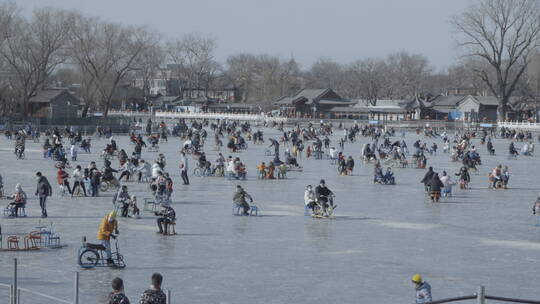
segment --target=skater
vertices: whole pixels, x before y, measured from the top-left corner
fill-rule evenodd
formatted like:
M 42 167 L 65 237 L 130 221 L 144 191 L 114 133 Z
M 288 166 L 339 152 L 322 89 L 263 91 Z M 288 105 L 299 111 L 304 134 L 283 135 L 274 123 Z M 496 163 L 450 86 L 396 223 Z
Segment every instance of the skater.
M 393 172 L 391 168 L 392 167 L 388 167 L 386 171 L 386 172 L 382 178 L 383 183 L 387 185 L 395 185 L 395 177 Z
M 76 189 L 82 188 L 84 196 L 86 197 L 87 196 L 86 187 L 83 181 L 84 175 L 82 171 L 81 165 L 77 165 L 75 170 L 74 170 L 72 175 L 74 179 L 74 181 L 73 188 L 71 192 L 71 194 L 72 198 L 74 194 Z
M 149 181 L 151 174 L 151 168 L 149 164 L 147 163 L 142 159 L 139 161 L 139 165 L 136 169 L 136 170 L 138 173 L 138 182 L 142 182 L 144 177 L 145 182 L 146 181 Z
M 162 291 L 161 287 L 163 278 L 161 274 L 157 273 L 154 273 L 151 278 L 152 282 L 150 289 L 146 290 L 141 296 L 139 304 L 166 304 L 166 294 Z
M 338 206 L 333 204 L 333 197 L 334 195 L 332 191 L 325 185 L 325 180 L 321 178 L 319 185 L 315 188 L 315 192 L 317 200 L 320 203 L 323 208 L 325 213 L 327 213 L 326 209 L 330 206 L 333 210 L 334 209 Z
M 279 155 L 279 143 L 278 141 L 274 139 L 270 139 L 271 145 L 270 143 L 269 148 L 274 147 L 274 155 L 279 157 L 280 153 Z
M 118 171 L 112 168 L 111 165 L 110 161 L 107 160 L 104 162 L 105 166 L 103 172 L 101 176 L 101 179 L 108 182 L 116 188 L 118 188 L 120 184 L 114 175 L 114 173 L 118 173 Z
M 42 212 L 42 216 L 43 218 L 47 217 L 46 203 L 47 197 L 51 196 L 52 194 L 52 188 L 48 180 L 45 176 L 43 176 L 41 172 L 37 172 L 36 174 L 37 182 L 37 187 L 35 195 L 39 197 L 40 205 Z
M 98 197 L 99 193 L 99 186 L 101 182 L 101 172 L 95 168 L 95 163 L 94 163 L 92 168 L 92 163 L 89 169 L 90 175 L 90 179 L 91 193 L 92 197 Z
M 459 181 L 460 189 L 465 189 L 467 188 L 469 183 L 470 183 L 470 175 L 467 168 L 463 166 L 458 173 L 455 173 L 456 176 L 459 176 Z
M 519 154 L 515 147 L 513 142 L 512 141 L 509 145 L 509 157 L 513 157 L 516 158 Z
M 429 183 L 434 174 L 433 168 L 431 167 L 429 167 L 427 172 L 425 173 L 424 178 L 420 181 L 424 184 L 425 188 L 425 192 L 428 193 L 429 193 Z
M 540 194 L 533 206 L 533 215 L 536 215 L 537 221 L 536 226 L 540 226 Z
M 306 208 L 312 209 L 311 210 L 313 215 L 316 202 L 316 196 L 311 185 L 307 185 L 304 195 L 304 200 Z
M 347 159 L 346 163 L 347 175 L 352 175 L 355 164 L 353 159 L 352 156 L 349 156 Z
M 423 304 L 428 303 L 432 301 L 431 288 L 431 286 L 426 282 L 422 280 L 422 278 L 420 274 L 416 274 L 412 277 L 412 281 L 415 286 L 416 294 L 416 304 Z
M 167 205 L 168 206 L 163 206 L 163 209 L 159 212 L 155 212 L 155 215 L 160 217 L 157 220 L 157 224 L 159 231 L 158 233 L 166 235 L 168 234 L 169 225 L 172 223 L 175 223 L 176 217 L 175 210 L 171 207 Z
M 252 202 L 253 202 L 253 198 L 239 185 L 236 186 L 236 191 L 233 196 L 233 202 L 238 206 L 242 208 L 243 208 L 243 214 L 245 215 L 249 215 L 250 205 L 246 202 L 246 198 L 247 198 Z
M 76 145 L 74 144 L 72 144 L 70 148 L 71 161 L 77 161 L 78 149 Z
M 182 151 L 181 156 L 182 154 L 181 159 L 180 165 L 181 175 L 183 181 L 183 185 L 189 185 L 188 170 L 188 161 L 184 151 L 183 153 Z
M 117 170 L 121 173 L 118 179 L 119 182 L 122 181 L 122 178 L 126 177 L 125 181 L 129 181 L 132 173 L 134 169 L 134 166 L 132 162 L 131 161 L 127 161 Z
M 72 191 L 69 182 L 69 174 L 65 171 L 63 167 L 60 167 L 57 172 L 57 182 L 59 186 L 61 191 L 63 196 L 67 187 L 68 194 L 72 194 Z
M 452 191 L 452 187 L 454 183 L 451 178 L 447 173 L 446 171 L 443 171 L 441 176 L 440 179 L 443 185 L 442 194 L 442 196 L 451 196 Z
M 432 202 L 439 202 L 439 201 L 441 194 L 441 190 L 443 186 L 444 186 L 439 177 L 438 173 L 434 173 L 429 183 L 430 193 L 430 197 Z
M 115 205 L 115 208 L 121 210 L 121 217 L 128 217 L 129 209 L 131 206 L 133 215 L 137 217 L 139 214 L 139 210 L 136 204 L 136 197 L 132 196 L 128 193 L 128 189 L 126 185 L 123 185 L 117 193 L 113 197 L 113 205 Z
M 114 266 L 114 261 L 112 260 L 112 256 L 110 242 L 110 238 L 116 239 L 116 235 L 120 234 L 119 233 L 118 228 L 118 223 L 116 219 L 116 211 L 112 211 L 103 218 L 100 223 L 97 238 L 105 248 L 105 250 L 107 261 L 108 266 Z
M 15 192 L 10 196 L 5 198 L 11 199 L 13 200 L 12 202 L 8 204 L 9 214 L 10 217 L 18 217 L 19 213 L 18 212 L 20 208 L 25 208 L 27 200 L 27 196 L 26 194 L 22 189 L 21 185 L 17 184 L 15 188 Z
M 127 297 L 124 293 L 124 288 L 123 281 L 121 278 L 117 277 L 113 279 L 111 284 L 112 290 L 108 296 L 107 303 L 110 304 L 130 304 L 129 300 Z

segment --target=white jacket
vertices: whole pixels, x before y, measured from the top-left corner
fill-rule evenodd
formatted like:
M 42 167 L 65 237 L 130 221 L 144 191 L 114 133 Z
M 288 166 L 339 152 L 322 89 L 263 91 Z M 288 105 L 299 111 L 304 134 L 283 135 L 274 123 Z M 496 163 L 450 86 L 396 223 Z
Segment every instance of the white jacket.
M 235 165 L 234 161 L 229 161 L 227 167 L 227 171 L 232 173 L 236 173 L 235 166 Z
M 337 150 L 336 149 L 332 147 L 332 148 L 329 149 L 329 153 L 331 158 L 336 158 L 337 154 Z
M 80 182 L 82 181 L 83 175 L 81 171 L 82 170 L 76 169 L 75 169 L 72 174 L 72 178 L 73 177 L 75 182 Z
M 73 156 L 77 155 L 78 151 L 78 149 L 76 145 L 72 145 L 70 149 L 70 152 L 72 156 Z
M 143 175 L 148 176 L 151 174 L 151 169 L 149 164 L 145 162 L 143 163 L 139 163 L 139 166 L 137 167 L 137 171 L 142 173 Z
M 127 161 L 121 166 L 123 167 L 119 168 L 119 171 L 127 171 L 132 172 L 133 170 L 133 164 L 131 162 Z
M 182 156 L 181 158 L 180 165 L 180 170 L 182 171 L 186 171 L 187 173 L 188 169 L 188 160 L 186 156 Z
M 152 178 L 157 178 L 158 176 L 158 172 L 162 170 L 161 169 L 157 163 L 154 163 L 152 166 Z
M 316 196 L 314 191 L 312 190 L 305 190 L 304 197 L 304 201 L 306 206 L 307 205 L 311 202 L 317 201 L 316 200 Z
M 441 176 L 440 179 L 444 187 L 446 188 L 450 187 L 453 183 L 453 182 L 450 177 L 451 176 L 445 175 L 447 176 Z

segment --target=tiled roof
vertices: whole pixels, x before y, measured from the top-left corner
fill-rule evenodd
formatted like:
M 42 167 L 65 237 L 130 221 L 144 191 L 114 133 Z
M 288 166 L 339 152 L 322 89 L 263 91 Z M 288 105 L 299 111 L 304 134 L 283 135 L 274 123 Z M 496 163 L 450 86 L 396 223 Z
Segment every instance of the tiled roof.
M 29 100 L 29 102 L 34 103 L 48 103 L 52 100 L 60 95 L 67 90 L 59 89 L 49 89 L 47 90 L 41 90 L 36 92 L 34 96 L 32 96 Z
M 434 99 L 430 102 L 424 104 L 428 107 L 448 107 L 448 106 L 452 107 L 456 107 L 458 103 L 466 98 L 468 96 L 447 96 L 439 95 Z

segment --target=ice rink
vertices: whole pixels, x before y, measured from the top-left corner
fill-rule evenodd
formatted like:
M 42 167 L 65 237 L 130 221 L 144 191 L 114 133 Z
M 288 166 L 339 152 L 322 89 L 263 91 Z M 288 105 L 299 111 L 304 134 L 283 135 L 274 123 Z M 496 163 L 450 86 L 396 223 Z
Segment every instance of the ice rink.
M 6 193 L 11 194 L 16 183 L 21 183 L 28 195 L 27 218 L 0 219 L 4 241 L 7 235 L 29 232 L 41 224 L 52 224 L 68 247 L 30 252 L 0 252 L 0 283 L 11 284 L 12 258 L 19 258 L 19 286 L 68 300 L 72 299 L 74 271 L 80 271 L 81 303 L 104 303 L 112 279 L 117 276 L 124 279 L 126 292 L 132 303 L 136 303 L 141 293 L 149 286 L 152 272 L 161 272 L 164 277 L 163 287 L 172 291 L 172 303 L 217 303 L 244 304 L 262 303 L 414 303 L 414 287 L 409 280 L 414 273 L 421 273 L 432 286 L 434 299 L 472 294 L 478 285 L 486 285 L 487 293 L 502 296 L 538 299 L 540 247 L 540 227 L 535 227 L 532 206 L 540 191 L 538 184 L 540 164 L 536 156 L 507 160 L 509 140 L 494 139 L 497 156 L 489 156 L 477 138 L 473 140 L 482 156 L 483 164 L 472 176 L 471 190 L 454 189 L 454 196 L 434 205 L 427 198 L 420 182 L 426 170 L 409 168 L 395 168 L 396 186 L 373 185 L 373 164 L 364 165 L 359 158 L 362 145 L 372 140 L 362 137 L 356 142 L 345 146 L 344 154 L 353 156 L 357 164 L 353 176 L 338 176 L 336 167 L 327 160 L 299 159 L 303 172 L 289 172 L 287 180 L 257 180 L 255 166 L 262 161 L 269 162 L 272 158 L 264 155 L 269 139 L 279 137 L 277 130 L 264 129 L 265 145 L 249 144 L 249 150 L 233 154 L 222 148 L 223 156 L 236 155 L 248 164 L 248 181 L 234 181 L 216 177 L 190 177 L 191 185 L 183 187 L 178 169 L 180 140 L 172 137 L 159 147 L 167 159 L 166 169 L 174 179 L 173 205 L 178 217 L 175 236 L 158 236 L 155 215 L 145 212 L 141 219 L 119 218 L 119 245 L 128 267 L 124 269 L 97 268 L 89 270 L 80 269 L 76 262 L 82 236 L 87 236 L 90 242 L 95 242 L 99 222 L 112 208 L 112 192 L 102 193 L 100 198 L 59 197 L 54 161 L 42 159 L 41 144 L 26 142 L 26 160 L 16 160 L 13 150 L 14 143 L 0 137 L 0 172 L 4 179 Z M 334 219 L 316 219 L 304 216 L 303 192 L 307 184 L 316 185 L 322 177 L 336 196 L 337 207 Z M 261 214 L 257 217 L 233 216 L 231 208 L 232 195 L 238 183 L 253 196 Z M 428 164 L 438 172 L 456 173 L 462 164 L 450 161 L 450 155 L 442 153 L 442 141 L 408 133 L 405 139 L 410 149 L 417 138 L 440 145 L 438 155 L 429 157 Z M 41 220 L 38 200 L 34 195 L 36 185 L 35 174 L 39 169 L 53 185 L 53 194 L 48 203 L 49 218 Z M 487 189 L 487 173 L 498 164 L 509 165 L 511 174 L 508 190 Z M 98 156 L 107 139 L 93 139 L 92 154 L 80 154 L 76 164 L 86 167 L 91 160 L 98 160 L 98 167 L 103 165 Z M 141 210 L 143 197 L 149 197 L 148 184 L 127 183 L 130 193 L 139 197 Z M 56 303 L 22 293 L 22 304 Z M 213 134 L 210 130 L 205 152 L 213 163 L 218 152 L 212 150 Z M 131 154 L 133 147 L 126 136 L 116 137 L 120 148 Z M 0 303 L 8 303 L 8 289 L 0 289 Z M 142 158 L 152 162 L 158 153 L 143 152 Z M 331 140 L 335 146 L 343 131 L 337 131 Z M 190 172 L 196 163 L 190 158 Z M 1 200 L 2 209 L 10 201 Z M 115 159 L 113 168 L 120 167 Z

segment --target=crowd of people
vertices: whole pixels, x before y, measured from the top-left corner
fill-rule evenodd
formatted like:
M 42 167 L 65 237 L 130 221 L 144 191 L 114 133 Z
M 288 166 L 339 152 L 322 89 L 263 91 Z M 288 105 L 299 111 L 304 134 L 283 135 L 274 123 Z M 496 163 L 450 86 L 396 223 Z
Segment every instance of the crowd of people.
M 111 239 L 115 239 L 119 233 L 117 216 L 127 218 L 140 218 L 142 201 L 129 192 L 128 183 L 148 184 L 144 204 L 151 203 L 156 207 L 153 211 L 158 234 L 169 235 L 178 218 L 173 203 L 174 181 L 170 170 L 178 170 L 183 186 L 188 187 L 191 182 L 189 177 L 195 175 L 206 177 L 225 177 L 231 180 L 244 180 L 249 177 L 246 163 L 240 155 L 249 148 L 247 143 L 267 147 L 264 157 L 256 167 L 257 177 L 262 180 L 286 179 L 288 171 L 302 171 L 301 163 L 311 159 L 328 160 L 329 166 L 336 166 L 338 176 L 353 176 L 355 172 L 355 156 L 363 166 L 373 165 L 373 184 L 398 185 L 394 171 L 411 166 L 426 171 L 421 181 L 427 196 L 434 204 L 452 195 L 454 185 L 458 184 L 461 190 L 470 188 L 471 172 L 476 174 L 482 163 L 481 154 L 473 143 L 478 137 L 481 145 L 485 145 L 489 155 L 496 155 L 493 143 L 494 132 L 460 130 L 451 135 L 445 131 L 425 128 L 424 133 L 426 140 L 416 139 L 410 152 L 403 132 L 398 139 L 394 129 L 386 127 L 354 124 L 347 128 L 343 125 L 336 127 L 344 132 L 336 141 L 336 128 L 330 124 L 286 127 L 282 124 L 270 126 L 280 131 L 276 138 L 265 136 L 261 129 L 253 130 L 251 124 L 231 121 L 182 121 L 170 127 L 164 121 L 158 124 L 148 121 L 145 128 L 135 129 L 129 135 L 130 146 L 121 146 L 109 130 L 97 132 L 97 136 L 107 136 L 99 157 L 83 165 L 78 156 L 79 151 L 90 153 L 92 138 L 70 128 L 46 130 L 43 134 L 43 159 L 52 161 L 60 194 L 64 196 L 99 197 L 101 192 L 112 191 L 112 205 L 99 224 L 97 237 L 105 249 L 108 264 L 113 267 L 115 262 L 111 257 Z M 307 213 L 316 218 L 332 218 L 337 205 L 334 201 L 336 195 L 321 178 L 317 186 L 306 185 L 304 192 L 304 206 Z M 505 129 L 500 132 L 501 137 L 510 140 L 508 151 L 509 158 L 534 155 L 534 146 L 531 133 Z M 53 188 L 43 172 L 36 172 L 36 195 L 39 199 L 42 217 L 48 217 L 47 203 L 53 193 Z M 510 181 L 509 165 L 500 164 L 488 172 L 487 187 L 491 189 L 507 189 Z M 22 217 L 29 197 L 18 183 L 9 197 L 8 217 Z M 232 193 L 232 202 L 241 210 L 240 215 L 251 216 L 254 199 L 240 184 Z M 40 137 L 35 130 L 22 129 L 9 135 L 14 137 L 14 153 L 18 159 L 23 159 L 26 139 Z M 160 151 L 160 146 L 169 144 L 168 135 L 180 137 L 180 160 L 178 164 L 168 164 L 166 154 Z M 436 163 L 426 164 L 439 152 L 439 145 L 443 146 L 442 153 L 452 162 L 461 163 L 453 170 L 446 169 L 438 172 Z M 417 295 L 427 302 L 431 300 L 430 286 L 419 275 L 412 277 L 417 289 Z M 155 274 L 152 278 L 154 289 L 145 292 L 139 303 L 162 303 L 142 299 L 160 297 L 161 276 Z M 130 303 L 122 292 L 122 279 L 116 278 L 112 284 L 111 303 Z M 205 144 L 210 131 L 214 133 L 214 149 L 219 151 L 213 163 L 208 157 Z M 367 141 L 360 150 L 349 150 L 346 156 L 345 147 L 362 139 Z M 540 226 L 540 197 L 532 208 Z M 516 148 L 516 142 L 523 142 L 522 148 Z M 226 142 L 226 150 L 222 151 L 222 142 Z M 152 162 L 148 159 L 150 155 L 155 155 Z M 4 188 L 0 175 L 0 189 Z M 69 159 L 65 147 L 69 146 Z

